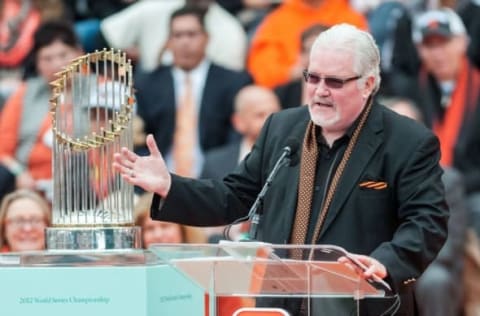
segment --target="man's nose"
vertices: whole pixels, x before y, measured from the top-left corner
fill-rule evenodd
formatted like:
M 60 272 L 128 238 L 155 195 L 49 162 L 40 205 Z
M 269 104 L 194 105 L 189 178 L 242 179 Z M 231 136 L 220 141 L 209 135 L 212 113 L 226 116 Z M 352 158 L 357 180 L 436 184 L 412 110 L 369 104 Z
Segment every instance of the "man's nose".
M 315 89 L 315 94 L 320 95 L 327 95 L 330 93 L 330 89 L 326 86 L 325 82 L 326 81 L 322 79 L 321 81 L 316 84 Z

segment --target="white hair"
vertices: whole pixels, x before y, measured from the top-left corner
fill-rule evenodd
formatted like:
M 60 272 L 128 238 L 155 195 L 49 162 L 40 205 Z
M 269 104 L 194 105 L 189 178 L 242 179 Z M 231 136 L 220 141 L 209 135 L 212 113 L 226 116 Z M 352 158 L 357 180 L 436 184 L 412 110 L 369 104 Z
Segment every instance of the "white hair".
M 378 47 L 370 33 L 359 29 L 353 25 L 342 23 L 333 26 L 318 35 L 311 49 L 311 57 L 315 51 L 325 49 L 330 49 L 347 51 L 352 53 L 354 57 L 354 71 L 363 77 L 359 80 L 359 84 L 363 85 L 365 81 L 369 76 L 373 76 L 375 81 L 373 93 L 377 92 L 380 86 L 381 81 L 380 72 L 380 55 Z

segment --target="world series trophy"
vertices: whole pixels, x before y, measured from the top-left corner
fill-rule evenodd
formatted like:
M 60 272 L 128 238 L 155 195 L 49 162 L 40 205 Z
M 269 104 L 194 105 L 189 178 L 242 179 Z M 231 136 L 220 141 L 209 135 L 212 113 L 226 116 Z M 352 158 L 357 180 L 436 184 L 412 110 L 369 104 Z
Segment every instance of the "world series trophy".
M 57 75 L 57 79 L 51 83 L 53 90 L 50 102 L 51 106 L 53 141 L 53 200 L 52 227 L 46 229 L 46 244 L 48 250 L 73 249 L 124 249 L 141 247 L 140 228 L 133 225 L 133 186 L 122 179 L 112 168 L 113 153 L 120 151 L 121 147 L 133 148 L 132 121 L 134 110 L 132 67 L 124 52 L 103 49 L 80 57 L 74 60 Z
M 112 50 L 102 50 L 82 56 L 74 60 L 58 74 L 52 85 L 51 107 L 53 143 L 53 199 L 52 226 L 47 228 L 45 236 L 47 251 L 12 253 L 0 253 L 0 304 L 6 315 L 38 315 L 61 316 L 105 315 L 174 316 L 181 315 L 204 316 L 205 290 L 170 263 L 162 259 L 150 249 L 141 249 L 141 228 L 134 226 L 133 213 L 133 186 L 124 181 L 112 168 L 113 154 L 123 147 L 133 148 L 133 122 L 134 108 L 132 68 L 124 53 Z

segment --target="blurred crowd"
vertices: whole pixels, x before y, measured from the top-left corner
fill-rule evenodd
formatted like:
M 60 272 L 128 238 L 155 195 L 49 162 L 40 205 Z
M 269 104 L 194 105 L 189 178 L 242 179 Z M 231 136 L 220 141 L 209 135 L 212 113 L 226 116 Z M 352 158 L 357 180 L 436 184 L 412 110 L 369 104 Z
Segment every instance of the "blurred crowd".
M 382 104 L 431 128 L 439 138 L 442 154 L 441 163 L 445 170 L 444 181 L 451 213 L 448 240 L 441 253 L 417 283 L 418 308 L 421 315 L 480 315 L 480 137 L 480 0 L 472 0 L 154 0 L 1 0 L 0 5 L 0 201 L 0 251 L 42 250 L 44 246 L 43 230 L 50 225 L 52 188 L 52 127 L 49 104 L 51 89 L 48 84 L 69 61 L 83 54 L 109 48 L 122 49 L 133 63 L 136 106 L 134 125 L 134 149 L 139 154 L 148 154 L 144 136 L 152 133 L 171 171 L 183 176 L 221 180 L 249 153 L 267 117 L 274 112 L 309 103 L 304 87 L 304 70 L 308 68 L 309 50 L 316 36 L 330 26 L 339 23 L 348 23 L 371 32 L 381 52 L 382 86 L 376 96 Z M 136 224 L 143 227 L 143 241 L 146 248 L 152 243 L 185 242 L 215 242 L 223 238 L 223 226 L 200 229 L 150 220 L 148 213 L 151 197 L 137 189 Z M 231 238 L 238 239 L 248 230 L 248 224 L 239 224 L 230 229 Z

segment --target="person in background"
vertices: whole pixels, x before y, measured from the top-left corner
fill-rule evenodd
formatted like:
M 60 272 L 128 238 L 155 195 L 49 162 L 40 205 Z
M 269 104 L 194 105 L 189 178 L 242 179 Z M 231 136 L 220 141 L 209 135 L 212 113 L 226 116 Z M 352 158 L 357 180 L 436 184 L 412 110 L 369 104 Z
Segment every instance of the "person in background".
M 55 73 L 59 72 L 69 62 L 83 53 L 71 25 L 61 21 L 52 21 L 41 25 L 35 34 L 34 39 L 33 53 L 35 60 L 37 75 L 26 80 L 8 100 L 0 113 L 0 134 L 2 138 L 0 145 L 0 192 L 5 192 L 15 188 L 22 188 L 49 191 L 50 186 L 46 183 L 52 179 L 52 151 L 53 137 L 51 131 L 51 117 L 49 100 L 51 96 L 51 88 L 48 83 L 55 79 Z
M 280 100 L 281 105 L 283 109 L 300 105 L 308 104 L 305 86 L 305 82 L 302 77 L 292 80 L 285 84 L 276 87 L 274 90 Z M 302 69 L 308 69 L 308 64 L 310 51 L 314 41 L 319 34 L 329 28 L 320 24 L 313 24 L 301 33 L 301 41 L 300 64 Z
M 206 49 L 207 56 L 214 62 L 227 68 L 235 70 L 243 70 L 246 58 L 247 42 L 246 34 L 239 21 L 213 0 L 170 0 L 166 1 L 138 1 L 127 8 L 101 21 L 100 29 L 102 34 L 109 46 L 120 49 L 125 50 L 130 58 L 138 63 L 139 68 L 143 71 L 152 71 L 162 64 L 172 64 L 172 55 L 167 43 L 169 36 L 169 18 L 173 12 L 184 6 L 193 6 L 206 11 L 205 18 L 205 27 L 211 38 Z
M 47 201 L 40 195 L 33 191 L 21 189 L 10 193 L 3 198 L 0 207 L 0 252 L 12 252 L 41 250 L 45 249 L 45 228 L 51 225 L 51 208 Z
M 471 226 L 480 234 L 480 79 L 480 72 L 467 57 L 468 37 L 463 23 L 458 15 L 452 10 L 448 8 L 427 11 L 415 18 L 412 37 L 421 60 L 418 76 L 398 73 L 397 77 L 408 84 L 394 84 L 397 88 L 396 95 L 412 99 L 417 105 L 422 113 L 423 121 L 439 138 L 442 154 L 440 163 L 444 168 L 453 167 L 462 174 L 464 181 Z
M 24 77 L 30 73 L 30 54 L 34 45 L 33 40 L 33 36 L 41 23 L 62 18 L 64 13 L 64 9 L 62 0 L 2 0 L 0 3 L 0 111 L 4 102 L 18 87 Z
M 236 96 L 234 102 L 234 112 L 232 116 L 232 123 L 235 130 L 242 136 L 241 140 L 211 150 L 206 153 L 203 168 L 200 177 L 220 180 L 233 170 L 245 157 L 249 153 L 260 133 L 265 121 L 271 114 L 279 111 L 280 107 L 279 100 L 272 91 L 266 88 L 254 85 L 249 85 L 241 89 Z
M 241 88 L 252 81 L 247 73 L 233 71 L 216 64 L 205 55 L 209 39 L 204 20 L 205 11 L 199 8 L 186 6 L 175 11 L 171 16 L 168 45 L 173 53 L 174 63 L 170 66 L 160 66 L 152 72 L 137 74 L 135 78 L 137 93 L 138 115 L 144 120 L 146 133 L 155 135 L 158 145 L 166 155 L 171 170 L 184 175 L 199 176 L 203 163 L 204 154 L 207 150 L 224 145 L 238 137 L 231 124 L 231 116 L 233 112 L 233 99 Z M 140 147 L 135 150 L 141 154 L 148 152 L 146 147 Z
M 268 14 L 262 21 L 253 37 L 248 53 L 247 64 L 247 69 L 254 78 L 255 83 L 269 88 L 273 88 L 289 81 L 301 78 L 303 69 L 298 57 L 301 50 L 299 39 L 302 31 L 312 24 L 318 23 L 328 26 L 340 23 L 348 23 L 363 29 L 368 29 L 366 17 L 353 10 L 347 0 L 286 0 Z
M 275 94 L 270 90 L 266 88 L 254 85 L 250 85 L 241 89 L 235 98 L 234 104 L 235 108 L 235 112 L 232 116 L 232 123 L 235 129 L 243 137 L 239 141 L 208 151 L 205 156 L 205 160 L 200 178 L 214 179 L 221 180 L 237 166 L 251 150 L 260 133 L 265 121 L 271 114 L 280 111 L 280 106 L 279 101 Z M 218 227 L 205 228 L 205 232 L 209 237 L 209 242 L 213 243 L 224 238 L 223 234 L 224 226 Z M 245 223 L 231 227 L 229 238 L 236 240 L 241 239 L 243 234 L 248 230 L 248 224 Z
M 307 307 L 315 315 L 347 315 L 358 308 L 361 315 L 394 314 L 392 305 L 398 303 L 398 315 L 415 315 L 414 284 L 444 244 L 447 234 L 448 208 L 441 176 L 443 172 L 439 164 L 440 150 L 437 137 L 423 125 L 395 113 L 372 100 L 380 85 L 380 56 L 377 45 L 369 33 L 347 24 L 338 24 L 321 33 L 313 44 L 308 69 L 304 72 L 310 102 L 308 106 L 291 108 L 271 115 L 267 121 L 251 152 L 236 169 L 221 181 L 192 179 L 170 173 L 152 135 L 146 136 L 150 156 L 141 157 L 126 148 L 115 154 L 113 166 L 125 181 L 155 193 L 151 208 L 152 219 L 199 226 L 226 225 L 246 216 L 287 145 L 292 147 L 291 163 L 280 170 L 263 199 L 263 206 L 257 234 L 251 237 L 259 241 L 276 244 L 332 244 L 344 248 L 366 268 L 359 270 L 345 257 L 338 260 L 363 278 L 377 277 L 388 283 L 397 297 L 368 299 L 360 300 L 358 306 L 350 299 L 314 298 L 309 307 L 306 301 L 293 298 L 283 299 L 265 299 L 258 305 L 284 308 L 294 315 L 306 315 Z M 306 258 L 301 253 L 294 251 L 282 255 L 299 260 Z
M 402 0 L 395 1 L 384 1 L 385 7 L 389 7 L 401 5 L 406 9 L 402 14 L 395 13 L 395 16 L 389 17 L 387 20 L 390 25 L 386 28 L 380 23 L 373 27 L 380 29 L 383 34 L 386 31 L 390 31 L 389 42 L 389 49 L 391 54 L 386 61 L 389 67 L 388 74 L 390 78 L 386 85 L 382 84 L 385 96 L 395 96 L 399 95 L 397 88 L 408 89 L 411 78 L 417 76 L 422 67 L 417 44 L 412 37 L 415 21 L 417 17 L 428 11 L 437 10 L 444 8 L 449 8 L 458 13 L 465 25 L 469 38 L 467 42 L 468 50 L 468 54 L 474 65 L 480 66 L 478 38 L 479 38 L 477 29 L 480 25 L 477 18 L 480 8 L 478 0 L 420 0 L 416 1 Z M 389 26 L 395 21 L 394 29 L 392 30 Z M 405 73 L 408 77 L 404 78 Z M 371 31 L 375 34 L 374 30 Z

